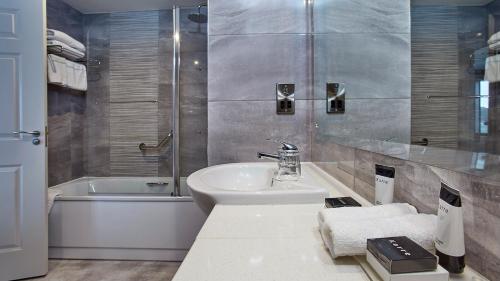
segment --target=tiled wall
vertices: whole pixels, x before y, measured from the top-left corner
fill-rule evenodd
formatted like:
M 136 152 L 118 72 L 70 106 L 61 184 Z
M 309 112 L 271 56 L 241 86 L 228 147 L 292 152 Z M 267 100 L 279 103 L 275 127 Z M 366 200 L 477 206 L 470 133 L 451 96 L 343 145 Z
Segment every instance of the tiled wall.
M 458 124 L 459 67 L 458 46 L 458 8 L 454 6 L 412 6 L 412 119 L 412 141 L 420 141 L 424 138 L 429 139 L 429 144 L 433 146 L 457 148 Z M 450 97 L 427 100 L 427 95 L 436 95 Z
M 316 142 L 320 141 L 326 136 L 344 136 L 381 139 L 390 139 L 407 144 L 410 138 L 411 76 L 410 15 L 410 1 L 380 0 L 376 1 L 352 0 L 319 0 L 314 2 L 313 24 L 314 28 L 314 120 L 317 124 L 313 133 Z M 329 82 L 346 83 L 346 114 L 326 114 L 326 84 Z
M 461 191 L 463 201 L 466 247 L 466 263 L 473 268 L 492 280 L 496 280 L 500 274 L 500 246 L 497 241 L 500 234 L 500 181 L 497 173 L 493 173 L 489 176 L 474 176 L 467 173 L 460 173 L 411 161 L 403 160 L 398 157 L 391 157 L 361 149 L 333 143 L 319 147 L 314 145 L 313 149 L 320 151 L 323 156 L 323 160 L 314 160 L 316 164 L 331 174 L 368 200 L 374 202 L 375 191 L 374 182 L 375 164 L 389 165 L 396 167 L 395 190 L 395 202 L 407 202 L 417 207 L 420 212 L 436 214 L 439 196 L 440 182 L 445 182 Z M 394 147 L 392 153 L 398 154 Z
M 265 140 L 269 138 L 283 139 L 298 145 L 302 152 L 303 160 L 310 160 L 310 132 L 312 101 L 311 81 L 312 77 L 312 70 L 309 59 L 312 53 L 309 17 L 309 6 L 307 1 L 269 0 L 248 1 L 242 0 L 209 0 L 209 33 L 208 114 L 208 161 L 210 165 L 232 162 L 256 161 L 256 152 L 261 151 L 274 152 L 278 146 Z M 276 83 L 296 83 L 296 115 L 276 115 L 276 97 L 275 93 Z
M 139 143 L 143 142 L 149 145 L 155 145 L 165 138 L 172 128 L 171 122 L 172 106 L 172 10 L 167 10 L 155 11 L 85 15 L 87 33 L 89 37 L 89 96 L 87 102 L 88 109 L 86 146 L 88 153 L 87 163 L 90 176 L 171 176 L 172 158 L 172 150 L 170 145 L 157 152 L 142 153 L 138 148 Z M 206 166 L 207 111 L 206 72 L 207 51 L 206 36 L 206 24 L 197 25 L 189 21 L 187 17 L 189 13 L 197 12 L 197 9 L 184 9 L 181 14 L 181 108 L 180 131 L 181 145 L 180 149 L 181 175 L 186 176 L 195 171 Z
M 83 139 L 85 120 L 85 109 L 86 107 L 85 96 L 82 92 L 76 91 L 53 85 L 48 85 L 48 127 L 49 131 L 48 154 L 48 180 L 50 186 L 71 180 L 82 176 L 86 174 L 84 146 Z M 62 30 L 78 40 L 83 41 L 83 15 L 79 12 L 63 2 L 59 0 L 47 0 L 47 24 L 48 28 Z

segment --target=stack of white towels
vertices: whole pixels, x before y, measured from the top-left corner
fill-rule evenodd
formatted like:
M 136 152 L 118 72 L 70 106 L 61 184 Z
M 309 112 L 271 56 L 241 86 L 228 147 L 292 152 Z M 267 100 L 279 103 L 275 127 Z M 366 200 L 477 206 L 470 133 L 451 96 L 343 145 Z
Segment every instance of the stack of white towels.
M 49 52 L 57 54 L 48 54 L 48 82 L 54 84 L 82 91 L 87 91 L 87 73 L 85 65 L 72 61 L 81 59 L 85 57 L 85 46 L 80 42 L 63 32 L 57 30 L 49 29 L 47 31 L 47 45 Z
M 485 75 L 484 80 L 491 82 L 500 82 L 500 54 L 495 54 L 497 55 L 490 56 L 486 59 L 485 68 Z M 489 49 L 495 51 L 500 51 L 500 31 L 491 36 L 488 42 Z
M 324 209 L 320 211 L 318 217 L 321 235 L 325 244 L 333 257 L 365 255 L 367 246 L 367 239 L 400 236 L 406 236 L 425 248 L 432 251 L 434 248 L 434 236 L 437 224 L 437 219 L 436 215 L 419 214 L 414 206 L 404 203 L 391 204 L 369 207 L 354 207 L 334 208 Z

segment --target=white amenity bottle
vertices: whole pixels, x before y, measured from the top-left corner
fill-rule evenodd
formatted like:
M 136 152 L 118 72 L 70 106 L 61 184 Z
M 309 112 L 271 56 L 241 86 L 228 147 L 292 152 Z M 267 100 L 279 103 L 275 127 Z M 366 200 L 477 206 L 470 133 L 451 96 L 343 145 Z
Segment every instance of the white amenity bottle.
M 378 205 L 389 204 L 393 202 L 394 187 L 395 169 L 394 167 L 390 167 L 376 164 L 375 167 L 375 204 Z

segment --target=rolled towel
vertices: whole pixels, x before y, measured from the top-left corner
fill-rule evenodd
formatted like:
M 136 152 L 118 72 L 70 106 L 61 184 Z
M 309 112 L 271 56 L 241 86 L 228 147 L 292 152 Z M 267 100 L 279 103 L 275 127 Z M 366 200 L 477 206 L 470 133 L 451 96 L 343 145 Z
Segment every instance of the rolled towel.
M 53 29 L 47 29 L 47 40 L 56 40 L 62 42 L 71 47 L 80 51 L 81 52 L 85 52 L 86 50 L 85 46 L 80 42 L 67 34 L 63 32 Z
M 62 194 L 62 190 L 55 188 L 49 188 L 48 191 L 48 200 L 47 204 L 48 206 L 47 210 L 49 214 L 52 208 L 56 197 Z
M 366 253 L 367 239 L 400 236 L 407 236 L 425 249 L 434 250 L 434 235 L 436 228 L 437 219 L 436 215 L 416 214 L 409 215 L 400 216 L 389 218 L 382 218 L 365 220 L 343 221 L 327 221 L 321 233 L 323 239 L 333 258 L 344 256 L 352 256 L 363 255 Z
M 369 207 L 356 207 L 334 208 L 330 208 L 321 210 L 318 214 L 318 218 L 319 224 L 321 229 L 326 221 L 345 220 L 373 219 L 377 218 L 392 217 L 418 213 L 415 207 L 407 203 L 395 203 L 391 204 L 381 205 Z

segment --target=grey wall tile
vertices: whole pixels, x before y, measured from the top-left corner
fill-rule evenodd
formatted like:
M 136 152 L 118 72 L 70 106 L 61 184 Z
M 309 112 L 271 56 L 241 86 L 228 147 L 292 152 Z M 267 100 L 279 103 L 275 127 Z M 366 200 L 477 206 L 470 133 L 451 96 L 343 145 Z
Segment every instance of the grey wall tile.
M 364 1 L 366 0 L 314 0 L 314 33 L 340 32 L 345 33 L 369 33 L 373 32 L 396 33 L 410 33 L 410 0 L 400 0 L 396 1 L 392 0 Z
M 85 96 L 80 92 L 57 86 L 48 85 L 48 127 L 49 131 L 48 154 L 48 182 L 50 186 L 75 179 L 82 176 L 86 173 L 86 169 L 84 153 L 84 139 L 83 135 L 84 129 L 86 105 L 85 107 Z M 47 24 L 48 28 L 56 29 L 66 33 L 78 40 L 84 42 L 83 31 L 83 22 L 84 18 L 82 14 L 62 1 L 58 0 L 47 0 Z
M 296 98 L 305 99 L 309 97 L 308 86 L 310 82 L 311 70 L 308 63 L 310 49 L 308 45 L 309 36 L 305 35 L 257 35 L 235 36 L 209 36 L 209 67 L 208 80 L 209 101 L 234 100 L 276 100 L 275 89 L 277 83 L 296 83 Z
M 449 6 L 417 6 L 412 9 L 412 141 L 419 141 L 427 137 L 431 146 L 435 146 L 451 148 L 457 148 L 458 123 L 457 122 L 459 114 L 458 100 L 459 90 L 460 75 L 458 62 L 459 58 L 457 29 L 459 20 L 457 7 Z M 431 95 L 448 96 L 451 98 L 428 100 L 426 96 Z
M 157 176 L 158 166 L 158 154 L 145 155 L 139 150 L 138 145 L 143 142 L 148 145 L 156 145 L 158 138 L 158 122 L 157 115 L 158 107 L 157 103 L 141 102 L 137 103 L 112 103 L 110 106 L 110 166 L 112 175 L 131 176 Z
M 180 109 L 180 130 L 179 134 L 180 138 L 180 172 L 181 176 L 188 176 L 192 173 L 207 166 L 208 162 L 207 157 L 208 120 L 208 112 L 206 82 L 197 84 L 192 83 L 181 86 Z
M 210 35 L 244 34 L 267 33 L 304 33 L 308 32 L 308 7 L 305 1 L 273 0 L 255 0 L 251 1 L 239 0 L 234 0 L 230 1 L 224 0 L 211 0 L 209 4 L 209 31 Z
M 326 82 L 339 82 L 346 83 L 348 98 L 411 98 L 411 50 L 409 34 L 391 34 L 385 33 L 363 34 L 345 34 L 336 33 L 332 34 L 314 34 L 315 55 L 314 62 L 315 98 L 324 100 L 326 93 Z
M 377 139 L 390 139 L 399 142 L 408 142 L 410 137 L 410 99 L 348 99 L 346 102 L 346 114 L 326 114 L 326 103 L 315 100 L 315 120 L 319 125 L 318 131 L 326 137 L 331 136 L 344 136 L 354 138 Z M 377 119 L 377 123 L 372 121 Z
M 47 27 L 52 29 L 56 29 L 64 32 L 71 36 L 77 40 L 84 42 L 83 26 L 82 25 L 84 15 L 80 12 L 61 0 L 47 0 L 46 4 L 47 14 Z
M 269 101 L 234 101 L 232 102 L 208 102 L 208 125 L 209 123 L 208 141 L 209 145 L 208 152 L 209 165 L 236 162 L 257 162 L 256 156 L 258 151 L 275 152 L 278 148 L 277 144 L 265 140 L 269 138 L 286 140 L 297 145 L 301 151 L 301 160 L 310 161 L 310 115 L 311 101 L 297 101 L 296 106 L 296 115 L 277 115 L 275 111 L 275 102 Z
M 149 12 L 112 13 L 110 17 L 110 98 L 111 102 L 155 100 L 158 100 L 158 87 L 159 79 L 158 75 L 159 63 L 158 57 L 159 37 L 159 12 L 155 11 Z

